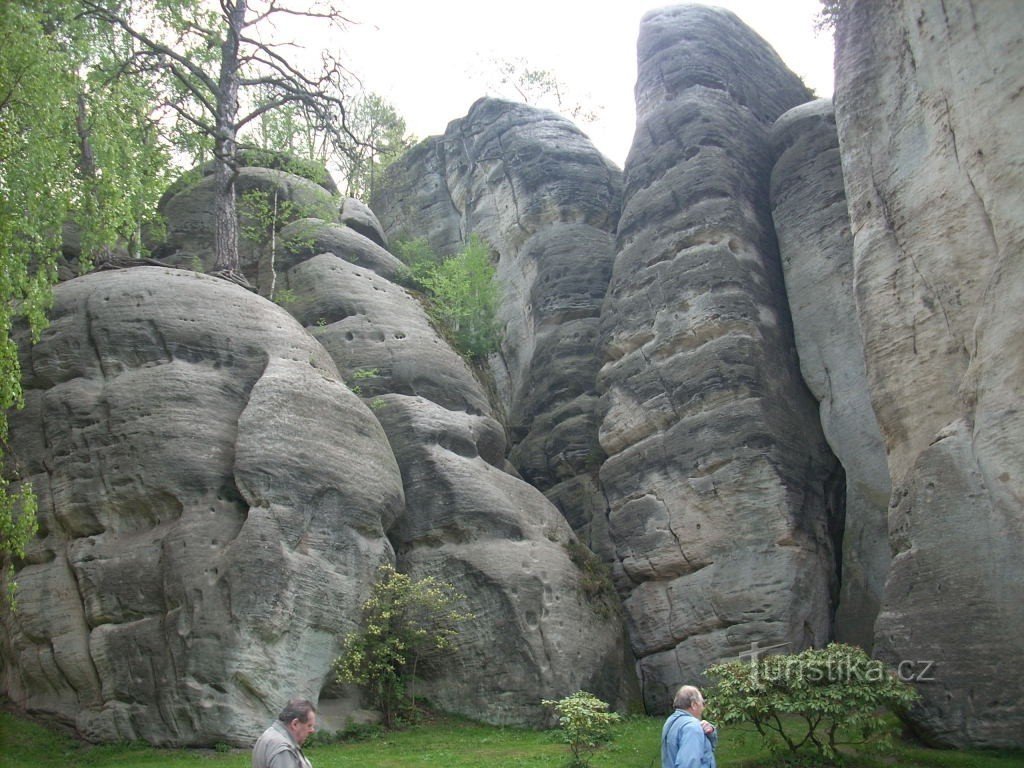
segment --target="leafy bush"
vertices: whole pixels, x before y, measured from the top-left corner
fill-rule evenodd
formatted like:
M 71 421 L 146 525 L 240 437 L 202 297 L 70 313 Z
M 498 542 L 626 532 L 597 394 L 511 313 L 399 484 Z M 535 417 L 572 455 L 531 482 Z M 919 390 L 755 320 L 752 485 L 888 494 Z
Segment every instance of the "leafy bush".
M 427 293 L 427 312 L 460 354 L 469 359 L 481 359 L 498 349 L 499 335 L 496 317 L 499 300 L 498 288 L 494 279 L 495 269 L 491 263 L 488 246 L 475 234 L 460 253 L 440 260 L 431 250 L 425 239 L 420 238 L 400 243 L 396 249 L 399 257 L 407 266 L 404 282 Z
M 333 664 L 339 682 L 355 682 L 369 690 L 388 727 L 394 724 L 405 695 L 406 685 L 414 680 L 418 672 L 436 666 L 446 651 L 452 648 L 460 623 L 473 617 L 468 613 L 460 611 L 456 605 L 465 599 L 452 585 L 430 577 L 415 580 L 386 564 L 379 569 L 379 578 L 362 607 L 362 629 L 345 636 L 342 655 Z
M 858 647 L 831 643 L 826 649 L 809 649 L 797 654 L 767 656 L 748 662 L 732 662 L 711 667 L 705 673 L 716 682 L 709 692 L 708 718 L 722 724 L 751 722 L 776 755 L 788 753 L 792 758 L 810 750 L 815 756 L 817 764 L 839 762 L 837 747 L 842 744 L 863 743 L 886 732 L 887 724 L 879 710 L 886 707 L 898 711 L 910 705 L 918 694 Z
M 569 764 L 575 768 L 582 768 L 588 765 L 590 755 L 601 746 L 611 740 L 611 726 L 622 718 L 616 713 L 608 712 L 609 705 L 589 692 L 580 691 L 560 700 L 542 700 L 543 705 L 554 709 L 558 717 L 558 726 L 562 732 L 564 740 L 568 745 L 572 756 Z

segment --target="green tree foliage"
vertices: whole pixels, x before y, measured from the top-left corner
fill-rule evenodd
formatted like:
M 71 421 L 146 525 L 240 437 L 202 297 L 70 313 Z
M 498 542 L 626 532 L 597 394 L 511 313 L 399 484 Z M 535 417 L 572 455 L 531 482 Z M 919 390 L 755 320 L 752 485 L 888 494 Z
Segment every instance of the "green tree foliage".
M 335 661 L 336 678 L 341 682 L 355 682 L 369 690 L 388 727 L 394 724 L 402 706 L 407 685 L 411 685 L 418 674 L 435 670 L 452 647 L 458 632 L 458 624 L 473 617 L 457 607 L 465 599 L 452 585 L 430 577 L 414 579 L 386 565 L 381 567 L 371 595 L 362 606 L 362 628 L 345 636 L 342 655 Z
M 914 702 L 917 693 L 888 671 L 880 661 L 873 660 L 860 648 L 842 644 L 831 644 L 824 649 L 809 649 L 797 654 L 765 656 L 750 662 L 737 661 L 711 667 L 705 673 L 716 682 L 709 692 L 708 718 L 722 724 L 752 722 L 772 751 L 778 754 L 787 753 L 793 757 L 809 752 L 816 764 L 831 764 L 839 760 L 838 748 L 841 744 L 862 742 L 885 735 L 886 723 L 879 710 L 886 707 L 900 712 Z
M 543 700 L 542 704 L 553 709 L 557 715 L 559 728 L 570 750 L 571 758 L 569 765 L 573 768 L 584 768 L 589 765 L 590 756 L 599 748 L 611 740 L 611 726 L 621 719 L 617 713 L 609 712 L 609 705 L 589 692 L 580 691 L 559 700 Z
M 304 71 L 292 62 L 297 59 L 275 40 L 276 23 L 291 20 L 341 27 L 345 20 L 331 2 L 314 2 L 291 8 L 272 0 L 223 0 L 210 9 L 197 1 L 186 6 L 182 0 L 160 0 L 145 14 L 132 14 L 129 6 L 120 0 L 76 0 L 89 18 L 114 27 L 132 39 L 139 49 L 125 73 L 158 72 L 164 84 L 160 105 L 175 114 L 182 128 L 176 138 L 198 152 L 212 145 L 215 182 L 215 245 L 217 271 L 237 277 L 239 268 L 237 204 L 235 182 L 241 130 L 268 112 L 299 104 L 315 130 L 323 132 L 344 147 L 353 140 L 347 126 L 348 73 L 341 63 L 325 55 L 318 70 Z
M 399 257 L 408 267 L 407 281 L 427 293 L 427 312 L 441 328 L 459 353 L 469 359 L 480 359 L 497 350 L 500 337 L 496 318 L 499 301 L 499 292 L 487 245 L 477 236 L 473 234 L 468 245 L 457 254 L 443 259 L 437 258 L 423 239 L 408 241 L 396 247 Z
M 19 360 L 11 333 L 14 322 L 24 321 L 34 341 L 44 328 L 62 244 L 62 226 L 70 220 L 79 224 L 83 263 L 108 251 L 117 241 L 132 241 L 156 200 L 167 159 L 153 143 L 141 85 L 117 81 L 112 73 L 130 52 L 123 37 L 80 16 L 75 0 L 0 3 L 0 180 L 0 443 L 7 441 L 7 410 L 22 406 Z M 29 484 L 8 485 L 8 479 L 0 479 L 0 556 L 10 574 L 12 559 L 23 556 L 24 546 L 36 530 L 35 503 Z M 16 466 L 4 478 L 17 477 Z
M 346 195 L 370 202 L 384 169 L 414 143 L 414 139 L 407 133 L 405 121 L 390 104 L 376 94 L 371 93 L 363 96 L 354 103 L 350 116 L 351 131 L 357 140 L 338 160 L 342 174 L 346 180 Z

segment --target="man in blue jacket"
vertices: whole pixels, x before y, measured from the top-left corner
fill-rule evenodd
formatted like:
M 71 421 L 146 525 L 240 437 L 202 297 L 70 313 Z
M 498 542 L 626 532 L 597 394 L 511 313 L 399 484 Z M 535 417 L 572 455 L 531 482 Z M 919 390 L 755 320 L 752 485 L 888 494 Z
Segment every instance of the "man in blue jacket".
M 687 685 L 680 687 L 673 700 L 674 711 L 665 722 L 662 732 L 662 768 L 715 768 L 716 764 L 714 753 L 717 742 L 717 732 L 714 725 L 700 718 L 705 706 L 704 698 L 696 687 Z

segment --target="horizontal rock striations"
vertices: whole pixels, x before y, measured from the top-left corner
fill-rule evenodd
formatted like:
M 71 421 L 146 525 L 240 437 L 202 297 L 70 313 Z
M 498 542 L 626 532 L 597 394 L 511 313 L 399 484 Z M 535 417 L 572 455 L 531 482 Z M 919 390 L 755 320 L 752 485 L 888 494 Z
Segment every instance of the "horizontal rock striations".
M 1024 6 L 1015 2 L 924 2 L 846 2 L 836 25 L 836 114 L 854 242 L 854 282 L 872 401 L 886 445 L 893 488 L 888 527 L 893 558 L 876 627 L 875 653 L 913 673 L 928 667 L 928 680 L 917 681 L 922 703 L 911 714 L 916 725 L 930 740 L 947 745 L 1024 747 L 1024 674 L 1018 661 L 1024 649 L 1024 562 L 1019 555 L 1024 541 L 1024 452 L 1020 449 L 1024 425 L 1024 354 L 1022 350 L 1024 283 L 1024 136 L 1020 129 L 1024 83 Z
M 871 650 L 876 618 L 889 562 L 887 510 L 891 490 L 885 448 L 870 400 L 861 334 L 853 292 L 853 243 L 845 197 L 834 113 L 831 101 L 822 99 L 793 108 L 777 119 L 770 136 L 776 158 L 771 177 L 771 205 L 802 376 L 819 404 L 821 423 L 827 441 L 844 468 L 846 487 L 840 595 L 835 620 L 836 639 Z
M 288 252 L 282 243 L 275 246 L 270 229 L 278 232 L 289 222 L 299 219 L 315 219 L 331 222 L 338 221 L 340 200 L 319 184 L 286 171 L 257 167 L 241 167 L 235 183 L 240 232 L 239 237 L 240 266 L 246 278 L 265 296 L 272 294 L 274 273 L 281 269 L 274 259 Z M 175 184 L 164 196 L 158 209 L 166 221 L 166 232 L 158 242 L 147 243 L 156 258 L 170 265 L 201 271 L 213 269 L 215 261 L 214 243 L 216 178 L 207 174 L 191 184 Z
M 800 379 L 768 203 L 772 154 L 767 132 L 781 113 L 809 99 L 807 90 L 762 40 L 729 12 L 688 5 L 646 14 L 638 40 L 637 129 L 626 167 L 625 190 L 614 269 L 601 317 L 604 359 L 599 381 L 606 410 L 599 437 L 608 457 L 599 474 L 610 505 L 610 528 L 627 597 L 625 603 L 648 710 L 668 710 L 675 686 L 698 678 L 709 664 L 750 650 L 752 645 L 785 645 L 793 651 L 829 639 L 834 581 L 833 541 L 838 468 L 823 439 L 813 400 Z
M 357 390 L 383 425 L 402 474 L 407 513 L 388 531 L 400 569 L 416 576 L 431 575 L 452 583 L 467 596 L 468 609 L 477 617 L 461 630 L 455 659 L 417 685 L 417 692 L 445 709 L 494 723 L 540 724 L 546 715 L 539 705 L 541 698 L 566 695 L 584 687 L 614 702 L 622 700 L 625 648 L 612 597 L 593 594 L 574 555 L 577 544 L 568 524 L 544 495 L 507 470 L 505 432 L 468 366 L 432 328 L 420 303 L 407 291 L 375 273 L 351 263 L 343 252 L 315 256 L 292 267 L 281 279 L 295 297 L 288 307 L 329 350 L 353 390 Z
M 66 722 L 95 742 L 143 740 L 162 745 L 250 744 L 290 695 L 318 696 L 339 650 L 338 634 L 352 629 L 378 566 L 394 557 L 385 533 L 404 509 L 401 477 L 384 432 L 368 408 L 343 385 L 327 352 L 279 307 L 231 283 L 181 270 L 142 267 L 86 275 L 57 287 L 51 325 L 24 360 L 26 409 L 12 415 L 12 448 L 21 479 L 31 481 L 39 499 L 41 529 L 17 575 L 19 610 L 2 616 L 2 690 L 10 700 L 30 711 Z
M 604 526 L 604 501 L 595 477 L 603 456 L 597 440 L 596 391 L 598 317 L 610 274 L 621 192 L 621 172 L 610 164 L 571 122 L 551 112 L 500 100 L 483 99 L 475 103 L 465 117 L 451 123 L 443 136 L 430 138 L 390 167 L 374 205 L 391 240 L 425 235 L 439 254 L 459 250 L 471 235 L 481 235 L 496 256 L 497 277 L 502 293 L 499 317 L 503 330 L 501 352 L 490 360 L 499 398 L 506 415 L 512 439 L 511 460 L 525 479 L 547 494 L 589 544 L 611 557 Z

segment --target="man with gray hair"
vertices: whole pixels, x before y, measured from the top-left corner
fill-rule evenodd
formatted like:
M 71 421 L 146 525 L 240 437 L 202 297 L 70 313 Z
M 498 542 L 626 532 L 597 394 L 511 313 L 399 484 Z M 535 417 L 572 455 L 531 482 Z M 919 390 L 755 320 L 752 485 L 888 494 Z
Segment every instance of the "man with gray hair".
M 301 746 L 316 729 L 316 711 L 314 705 L 308 699 L 292 699 L 285 706 L 274 723 L 260 736 L 253 749 L 252 768 L 313 768 L 301 750 Z
M 700 691 L 694 686 L 684 685 L 677 692 L 673 701 L 674 711 L 665 722 L 662 732 L 662 768 L 716 768 L 714 751 L 717 745 L 717 732 L 713 724 L 699 718 L 705 708 L 705 701 Z

